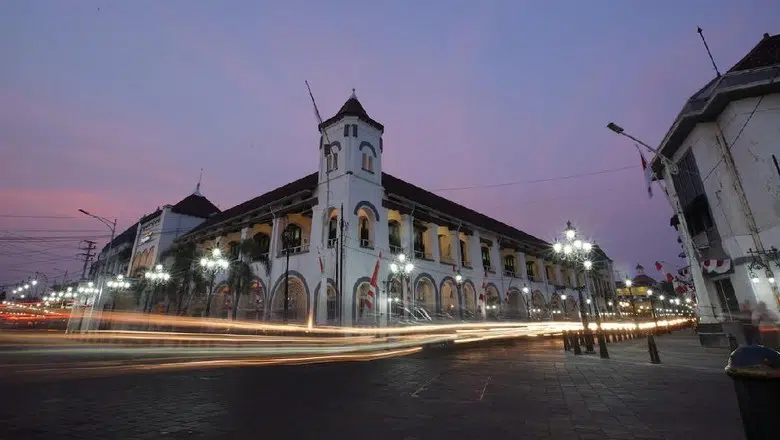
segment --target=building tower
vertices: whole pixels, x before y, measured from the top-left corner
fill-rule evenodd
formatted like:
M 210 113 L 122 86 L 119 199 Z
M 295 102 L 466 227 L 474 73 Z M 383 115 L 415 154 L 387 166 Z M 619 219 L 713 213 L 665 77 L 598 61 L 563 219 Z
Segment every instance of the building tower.
M 350 326 L 357 320 L 366 323 L 384 311 L 378 301 L 365 298 L 367 287 L 366 279 L 372 275 L 379 249 L 388 249 L 387 221 L 382 204 L 383 195 L 381 162 L 383 125 L 371 118 L 359 101 L 353 88 L 351 96 L 334 116 L 324 121 L 319 127 L 321 131 L 318 190 L 318 204 L 313 213 L 312 240 L 317 240 L 323 271 L 318 288 L 315 289 L 317 309 L 315 314 L 317 323 L 337 323 Z M 344 233 L 342 243 L 338 241 L 342 227 Z M 329 288 L 321 288 L 327 282 Z

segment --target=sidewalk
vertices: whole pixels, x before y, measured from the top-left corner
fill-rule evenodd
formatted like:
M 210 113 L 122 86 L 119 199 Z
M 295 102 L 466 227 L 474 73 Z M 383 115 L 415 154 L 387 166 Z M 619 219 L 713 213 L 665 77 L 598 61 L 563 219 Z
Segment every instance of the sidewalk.
M 655 337 L 662 364 L 650 364 L 646 338 L 624 341 L 608 344 L 610 359 L 601 359 L 598 354 L 577 356 L 570 352 L 565 353 L 564 367 L 568 384 L 561 384 L 569 409 L 582 408 L 580 434 L 599 427 L 606 438 L 632 439 L 637 438 L 689 439 L 714 438 L 736 440 L 743 439 L 741 420 L 732 383 L 723 371 L 729 355 L 728 350 L 702 347 L 693 331 L 685 329 L 672 334 Z

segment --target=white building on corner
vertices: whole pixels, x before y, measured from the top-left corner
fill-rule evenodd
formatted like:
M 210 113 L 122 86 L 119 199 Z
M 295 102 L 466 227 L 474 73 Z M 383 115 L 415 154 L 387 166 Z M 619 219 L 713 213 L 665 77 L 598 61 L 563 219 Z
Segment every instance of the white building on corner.
M 577 319 L 576 287 L 584 285 L 583 275 L 550 260 L 552 244 L 383 172 L 383 125 L 371 118 L 353 93 L 336 115 L 320 124 L 323 135 L 319 143 L 319 170 L 211 217 L 180 239 L 197 243 L 204 254 L 218 247 L 230 258 L 238 258 L 241 240 L 255 240 L 260 251 L 249 258 L 254 276 L 251 287 L 253 295 L 241 295 L 238 306 L 238 318 L 277 320 L 284 319 L 284 289 L 288 288 L 288 321 L 316 324 L 383 325 L 403 317 L 403 307 L 420 319 L 488 319 L 509 318 L 561 316 L 560 294 L 567 294 L 568 317 Z M 599 248 L 593 289 L 602 295 L 598 301 L 603 311 L 613 288 L 612 271 L 611 262 Z M 210 316 L 227 316 L 232 306 L 224 272 L 217 278 Z M 405 282 L 390 273 L 390 265 L 402 253 L 415 267 Z M 369 293 L 371 276 L 379 260 L 378 292 L 373 298 Z M 283 243 L 283 231 L 288 231 L 289 243 Z M 203 313 L 203 305 L 189 313 Z
M 677 207 L 678 214 L 672 218 L 673 225 L 680 231 L 696 289 L 696 298 L 702 323 L 710 324 L 712 334 L 719 333 L 719 322 L 730 321 L 744 308 L 752 308 L 763 302 L 776 316 L 780 316 L 780 294 L 775 277 L 780 276 L 780 256 L 776 253 L 780 245 L 780 97 L 780 35 L 771 36 L 765 34 L 755 47 L 725 74 L 714 79 L 689 99 L 660 145 L 659 152 L 673 161 L 680 171 L 674 176 L 657 155 L 650 164 L 657 175 L 663 176 L 670 199 Z

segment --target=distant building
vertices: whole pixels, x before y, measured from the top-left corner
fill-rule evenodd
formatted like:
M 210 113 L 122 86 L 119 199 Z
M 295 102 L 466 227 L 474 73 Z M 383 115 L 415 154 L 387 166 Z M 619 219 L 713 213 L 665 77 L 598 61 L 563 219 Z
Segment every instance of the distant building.
M 150 268 L 158 262 L 160 254 L 166 250 L 175 239 L 186 233 L 220 210 L 205 197 L 200 194 L 200 183 L 194 192 L 174 205 L 166 205 L 145 216 L 117 236 L 103 247 L 97 259 L 90 269 L 90 277 L 94 278 L 102 274 L 115 275 L 137 276 L 140 271 Z
M 463 319 L 526 318 L 530 309 L 534 317 L 548 317 L 561 312 L 560 294 L 568 292 L 568 316 L 577 319 L 576 287 L 585 285 L 583 274 L 552 260 L 550 243 L 383 172 L 383 125 L 371 118 L 353 93 L 338 112 L 319 127 L 325 132 L 318 145 L 320 170 L 212 216 L 180 239 L 196 243 L 204 254 L 218 247 L 229 259 L 239 259 L 242 240 L 255 240 L 258 250 L 256 255 L 245 256 L 252 270 L 251 295 L 241 295 L 237 306 L 239 318 L 278 320 L 284 318 L 285 288 L 289 299 L 288 319 L 292 322 L 310 322 L 314 324 L 376 325 L 411 314 L 420 318 Z M 602 309 L 611 291 L 612 263 L 599 248 L 598 270 L 593 271 L 595 291 L 604 295 L 598 301 Z M 226 272 L 218 275 L 210 315 L 227 316 L 233 306 Z M 391 273 L 390 266 L 402 253 L 415 267 L 405 282 Z M 379 266 L 377 292 L 372 296 L 370 282 L 377 262 Z M 190 312 L 203 312 L 203 303 Z
M 777 253 L 780 242 L 780 107 L 780 35 L 771 36 L 766 33 L 755 47 L 722 76 L 716 77 L 688 100 L 659 147 L 660 154 L 671 159 L 680 170 L 674 175 L 657 154 L 650 164 L 656 174 L 663 177 L 670 200 L 680 214 L 672 217 L 672 225 L 680 232 L 695 287 L 699 315 L 703 324 L 730 320 L 743 306 L 754 307 L 757 302 L 764 302 L 777 316 L 780 312 L 780 293 L 775 279 L 780 273 L 780 258 Z
M 658 283 L 655 279 L 645 274 L 644 267 L 639 263 L 635 268 L 635 275 L 631 280 L 631 287 L 626 287 L 626 280 L 619 280 L 615 282 L 616 292 L 619 297 L 627 297 L 631 296 L 640 297 L 646 297 L 648 289 L 657 289 Z
M 130 260 L 125 274 L 132 277 L 142 276 L 145 270 L 153 268 L 159 261 L 161 256 L 173 243 L 177 239 L 202 223 L 207 219 L 220 213 L 220 209 L 200 193 L 199 183 L 195 192 L 173 205 L 166 205 L 140 219 L 137 224 L 134 243 L 130 255 Z

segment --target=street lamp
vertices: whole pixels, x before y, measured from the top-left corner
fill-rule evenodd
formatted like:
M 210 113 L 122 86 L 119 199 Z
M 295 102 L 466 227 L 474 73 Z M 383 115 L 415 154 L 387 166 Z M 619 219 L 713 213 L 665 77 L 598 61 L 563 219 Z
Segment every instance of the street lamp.
M 148 280 L 154 285 L 152 292 L 148 299 L 148 306 L 145 311 L 151 312 L 155 294 L 158 287 L 163 285 L 170 280 L 170 273 L 164 270 L 163 265 L 159 264 L 155 266 L 154 271 L 147 271 L 144 276 Z
M 562 310 L 561 312 L 563 316 L 562 317 L 565 321 L 567 315 L 566 310 L 567 309 L 566 304 L 567 295 L 566 294 L 562 294 L 561 293 L 560 298 L 562 302 Z
M 587 288 L 588 272 L 593 268 L 593 263 L 590 257 L 593 246 L 590 242 L 582 239 L 577 236 L 577 232 L 570 221 L 568 221 L 564 233 L 565 241 L 561 242 L 556 241 L 553 245 L 553 249 L 557 257 L 562 260 L 575 263 L 576 267 L 584 269 L 584 286 L 577 286 L 580 313 L 580 317 L 585 334 L 586 348 L 586 352 L 593 353 L 593 334 L 589 327 L 589 323 L 588 314 L 585 309 L 586 306 L 583 294 L 583 290 Z M 601 325 L 600 316 L 598 313 L 598 304 L 596 303 L 595 308 L 598 327 Z
M 209 317 L 210 313 L 211 297 L 213 293 L 213 290 L 216 274 L 228 268 L 229 263 L 226 259 L 222 257 L 221 250 L 218 248 L 214 248 L 209 255 L 202 257 L 200 261 L 201 268 L 206 272 L 209 277 L 209 289 L 207 295 L 207 301 L 205 313 L 206 317 Z
M 414 269 L 414 264 L 406 259 L 405 254 L 401 253 L 396 256 L 396 260 L 390 263 L 390 268 L 392 276 L 396 277 L 400 280 L 402 292 L 401 293 L 404 310 L 405 314 L 407 310 L 411 313 L 411 309 L 407 308 L 407 280 Z M 462 281 L 462 277 L 460 274 L 456 274 L 456 282 L 459 288 Z M 460 276 L 460 282 L 457 281 Z M 414 305 L 410 306 L 414 308 Z
M 668 167 L 670 173 L 674 175 L 678 174 L 679 170 L 678 166 L 667 157 L 659 153 L 657 149 L 651 147 L 646 143 L 635 137 L 630 134 L 626 133 L 623 127 L 619 126 L 613 122 L 609 122 L 606 127 L 607 128 L 617 134 L 628 138 L 637 143 L 643 146 L 660 159 L 664 166 Z
M 530 322 L 531 318 L 531 314 L 530 302 L 531 300 L 530 289 L 526 284 L 522 289 L 522 293 L 523 293 L 526 305 L 527 313 L 527 317 Z

